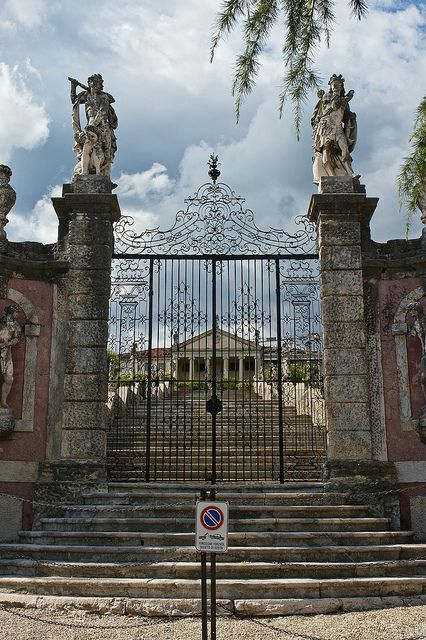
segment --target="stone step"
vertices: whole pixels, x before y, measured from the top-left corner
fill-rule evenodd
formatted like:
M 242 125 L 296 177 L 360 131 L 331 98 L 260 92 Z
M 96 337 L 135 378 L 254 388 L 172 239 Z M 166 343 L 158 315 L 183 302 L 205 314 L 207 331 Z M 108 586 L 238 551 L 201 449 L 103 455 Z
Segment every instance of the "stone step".
M 217 499 L 241 504 L 260 505 L 277 505 L 281 506 L 292 505 L 344 505 L 348 499 L 348 493 L 331 492 L 326 494 L 319 492 L 282 491 L 270 492 L 258 492 L 242 493 L 235 497 L 235 493 L 218 488 Z M 84 503 L 95 504 L 172 504 L 179 505 L 194 504 L 199 497 L 199 491 L 166 491 L 162 494 L 152 491 L 148 488 L 142 489 L 138 487 L 130 491 L 121 491 L 99 492 L 95 493 L 89 492 L 83 494 Z
M 297 562 L 307 563 L 314 562 L 331 562 L 335 563 L 416 560 L 423 560 L 426 556 L 426 544 L 383 544 L 370 545 L 342 545 L 332 544 L 321 546 L 235 546 L 229 547 L 226 554 L 217 554 L 218 561 L 237 562 L 272 562 L 276 563 Z M 151 547 L 138 545 L 134 546 L 101 545 L 45 544 L 35 543 L 31 544 L 4 543 L 0 545 L 0 559 L 19 559 L 46 560 L 66 562 L 112 562 L 151 563 L 166 561 L 181 562 L 196 562 L 200 557 L 194 546 L 167 546 Z
M 377 508 L 370 506 L 361 506 L 343 505 L 339 506 L 317 505 L 293 506 L 233 505 L 230 514 L 230 521 L 237 519 L 274 518 L 299 518 L 303 517 L 312 518 L 365 518 L 377 516 Z M 150 517 L 153 522 L 159 517 L 164 517 L 164 506 L 122 505 L 106 505 L 63 505 L 58 511 L 63 517 L 118 518 L 139 518 Z M 167 512 L 169 516 L 195 518 L 195 504 L 187 504 L 185 505 L 168 505 Z
M 150 467 L 150 479 L 155 481 L 168 483 L 174 480 L 177 482 L 187 481 L 196 482 L 208 481 L 212 471 L 208 468 L 200 468 L 196 471 L 189 468 L 177 470 L 165 469 Z M 217 473 L 222 481 L 242 481 L 255 478 L 259 481 L 263 480 L 268 480 L 279 477 L 279 473 L 277 469 L 266 469 L 253 471 L 245 470 L 234 470 L 230 469 L 218 469 Z M 306 465 L 301 465 L 298 467 L 294 467 L 287 469 L 286 476 L 288 482 L 304 479 L 308 481 L 314 481 L 320 478 L 320 468 Z M 140 482 L 145 480 L 145 469 L 129 469 L 121 472 L 111 472 L 109 479 L 124 482 Z
M 247 598 L 309 598 L 393 596 L 397 595 L 412 596 L 421 595 L 426 592 L 426 576 L 412 576 L 410 577 L 395 577 L 335 579 L 250 579 L 218 579 L 217 584 L 217 597 L 222 598 L 236 599 Z M 115 597 L 170 598 L 199 598 L 200 588 L 200 580 L 179 579 L 123 578 L 104 578 L 32 577 L 21 577 L 0 576 L 0 592 L 6 592 L 51 595 L 68 595 L 98 597 L 111 596 Z
M 310 546 L 327 546 L 331 544 L 348 545 L 401 544 L 412 542 L 412 532 L 406 531 L 378 531 L 366 532 L 301 531 L 297 532 L 286 532 L 284 536 L 282 532 L 229 532 L 229 546 L 269 546 L 282 547 L 286 544 L 303 547 Z M 46 531 L 22 531 L 18 533 L 20 542 L 24 544 L 31 544 L 104 545 L 131 546 L 140 545 L 146 547 L 177 546 L 194 545 L 194 533 L 146 532 L 140 533 L 136 532 L 108 531 Z
M 217 562 L 217 578 L 254 578 L 341 578 L 395 576 L 426 576 L 426 560 L 411 560 L 397 561 L 357 562 L 288 562 L 282 563 L 260 562 Z M 21 559 L 0 560 L 0 575 L 83 577 L 120 577 L 135 578 L 139 577 L 200 579 L 200 562 L 163 562 L 134 564 L 125 562 L 121 563 L 103 562 L 68 562 Z
M 70 518 L 41 518 L 41 530 L 52 531 L 94 531 L 107 532 L 111 531 L 130 532 L 195 532 L 195 521 L 194 516 L 185 518 L 156 517 L 136 518 L 86 518 L 82 517 Z M 389 530 L 389 520 L 384 518 L 277 518 L 237 519 L 234 517 L 230 519 L 229 528 L 230 532 L 259 532 L 336 531 L 353 531 L 360 532 Z

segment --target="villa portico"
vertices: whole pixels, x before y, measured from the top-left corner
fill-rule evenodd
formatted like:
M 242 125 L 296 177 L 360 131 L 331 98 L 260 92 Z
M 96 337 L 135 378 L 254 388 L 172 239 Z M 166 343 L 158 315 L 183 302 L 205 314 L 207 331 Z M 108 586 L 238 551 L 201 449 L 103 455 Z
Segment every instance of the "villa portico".
M 254 342 L 222 330 L 218 329 L 217 336 L 216 353 L 220 355 L 216 356 L 216 371 L 219 379 L 234 379 L 240 382 L 250 380 L 256 376 L 261 366 L 261 347 Z M 208 330 L 181 343 L 177 343 L 171 350 L 171 357 L 176 369 L 175 376 L 181 380 L 201 381 L 206 378 L 210 378 L 213 367 L 213 353 L 212 330 Z

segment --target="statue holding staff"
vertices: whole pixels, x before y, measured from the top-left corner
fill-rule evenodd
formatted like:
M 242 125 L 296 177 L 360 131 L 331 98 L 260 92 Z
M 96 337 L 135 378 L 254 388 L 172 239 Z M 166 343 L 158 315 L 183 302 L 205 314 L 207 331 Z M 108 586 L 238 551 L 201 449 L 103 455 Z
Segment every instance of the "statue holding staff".
M 349 104 L 354 94 L 353 89 L 345 94 L 344 78 L 340 75 L 333 74 L 329 81 L 329 92 L 320 91 L 318 94 L 320 99 L 316 106 L 311 120 L 314 152 L 313 163 L 313 169 L 314 183 L 319 183 L 320 177 L 325 176 L 349 176 L 359 179 L 359 175 L 355 174 L 352 168 L 352 159 L 350 155 L 356 144 L 357 134 L 356 114 L 350 111 Z
M 75 144 L 74 148 L 78 161 L 74 169 L 74 174 L 98 174 L 109 176 L 111 171 L 111 167 L 117 147 L 115 131 L 118 125 L 117 117 L 112 105 L 115 101 L 112 95 L 103 91 L 103 77 L 99 74 L 94 74 L 88 78 L 88 86 L 84 85 L 74 78 L 68 78 L 71 84 L 71 101 L 73 105 L 72 122 Z M 86 126 L 82 128 L 80 118 L 80 105 L 84 105 L 87 122 Z M 77 86 L 84 90 L 77 95 Z

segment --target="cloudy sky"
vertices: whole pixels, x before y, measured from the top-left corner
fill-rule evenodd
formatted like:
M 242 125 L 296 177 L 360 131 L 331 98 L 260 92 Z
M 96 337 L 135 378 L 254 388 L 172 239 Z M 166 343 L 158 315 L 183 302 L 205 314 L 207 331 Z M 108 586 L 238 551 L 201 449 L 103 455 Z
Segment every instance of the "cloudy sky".
M 1 0 L 0 45 L 0 163 L 9 164 L 13 171 L 12 182 L 18 197 L 7 228 L 9 240 L 56 241 L 56 221 L 50 202 L 51 195 L 59 195 L 62 183 L 69 181 L 74 163 L 68 75 L 85 82 L 90 74 L 102 73 L 106 91 L 114 95 L 119 119 L 118 150 L 112 173 L 123 212 L 134 214 L 140 227 L 168 226 L 188 195 L 206 180 L 207 161 L 211 152 L 219 153 L 223 180 L 242 196 L 257 216 L 259 226 L 287 227 L 296 215 L 306 212 L 312 192 L 310 118 L 315 98 L 307 105 L 299 143 L 292 127 L 291 107 L 279 121 L 277 110 L 281 74 L 279 26 L 274 32 L 264 57 L 256 88 L 243 107 L 240 123 L 236 125 L 231 88 L 233 65 L 241 43 L 238 32 L 220 46 L 213 64 L 209 63 L 210 36 L 220 0 L 12 0 Z M 346 2 L 336 1 L 337 22 L 329 49 L 318 51 L 317 68 L 326 81 L 332 73 L 343 73 L 347 88 L 356 91 L 351 106 L 358 118 L 358 144 L 353 156 L 354 169 L 361 174 L 369 195 L 381 198 L 372 225 L 374 239 L 381 241 L 404 235 L 404 215 L 398 212 L 395 179 L 408 145 L 415 109 L 426 90 L 425 38 L 426 4 L 391 0 L 371 1 L 368 19 L 360 23 L 350 18 Z M 409 237 L 420 236 L 419 215 L 413 218 Z

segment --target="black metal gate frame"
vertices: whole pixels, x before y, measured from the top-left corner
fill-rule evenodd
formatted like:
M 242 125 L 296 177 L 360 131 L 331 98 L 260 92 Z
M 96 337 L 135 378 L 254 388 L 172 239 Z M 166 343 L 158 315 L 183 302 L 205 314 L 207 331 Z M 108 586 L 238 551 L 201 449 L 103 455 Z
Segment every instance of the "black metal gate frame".
M 315 246 L 315 233 L 306 220 L 302 220 L 302 231 L 292 235 L 280 230 L 261 231 L 255 224 L 252 212 L 242 209 L 243 198 L 236 197 L 227 185 L 214 183 L 203 185 L 192 198 L 188 199 L 188 210 L 177 214 L 175 225 L 170 231 L 149 230 L 138 236 L 131 228 L 133 220 L 126 218 L 116 225 L 116 246 L 125 250 L 114 252 L 113 257 L 116 264 L 137 265 L 143 262 L 148 265 L 148 314 L 147 373 L 145 465 L 145 482 L 151 481 L 151 453 L 152 437 L 151 428 L 153 401 L 151 392 L 156 374 L 153 367 L 154 277 L 154 267 L 162 261 L 204 261 L 211 263 L 212 366 L 210 395 L 206 402 L 206 409 L 211 415 L 211 474 L 209 479 L 212 484 L 217 483 L 217 416 L 222 410 L 222 403 L 218 393 L 217 348 L 219 328 L 217 318 L 217 268 L 225 262 L 259 260 L 275 264 L 275 294 L 278 396 L 279 480 L 282 484 L 285 479 L 283 368 L 282 304 L 281 298 L 282 284 L 280 268 L 283 262 L 302 265 L 318 259 L 318 254 L 312 250 Z M 210 176 L 218 160 L 213 157 L 210 162 Z M 137 282 L 136 270 L 132 269 L 132 281 Z M 305 274 L 300 280 L 316 281 Z M 222 251 L 208 253 L 208 248 Z M 244 248 L 247 252 L 238 252 L 238 248 Z M 297 277 L 293 286 L 297 288 Z M 195 248 L 191 253 L 187 248 Z

